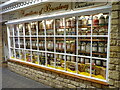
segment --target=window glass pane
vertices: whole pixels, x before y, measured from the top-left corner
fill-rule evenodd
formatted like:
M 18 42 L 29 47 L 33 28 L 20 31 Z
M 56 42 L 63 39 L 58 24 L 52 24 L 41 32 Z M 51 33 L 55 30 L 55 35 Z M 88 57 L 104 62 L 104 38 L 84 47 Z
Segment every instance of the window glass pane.
M 78 38 L 78 53 L 79 55 L 90 56 L 90 52 L 91 48 L 90 50 L 91 46 L 91 38 L 89 37 L 80 37 L 82 38 Z
M 38 46 L 39 44 L 39 50 L 45 50 L 45 38 L 41 38 L 43 37 L 37 39 L 39 39 Z
M 44 31 L 44 21 L 38 21 L 38 35 L 44 35 L 45 34 Z
M 63 18 L 59 19 L 56 19 L 55 22 L 56 35 L 64 35 L 64 30 L 65 22 Z
M 54 54 L 48 53 L 47 53 L 47 66 L 50 67 L 54 68 L 55 64 L 54 59 Z
M 66 35 L 75 35 L 76 33 L 76 18 L 74 17 L 70 17 L 65 19 L 66 27 Z
M 66 59 L 66 70 L 69 72 L 76 73 L 76 57 L 72 56 L 68 56 L 67 54 Z
M 31 38 L 32 44 L 32 49 L 37 50 L 38 45 L 37 38 L 38 37 L 33 37 L 35 38 Z
M 88 15 L 84 15 L 86 16 L 78 16 L 78 35 L 91 35 L 91 30 L 92 20 L 92 16 Z
M 32 52 L 32 63 L 38 64 L 38 52 Z
M 45 53 L 44 52 L 40 52 L 38 53 L 39 57 L 39 64 L 41 65 L 45 65 L 46 61 L 45 57 Z
M 65 56 L 64 55 L 56 54 L 56 69 L 65 70 Z
M 48 19 L 50 20 L 46 20 L 46 35 L 54 35 L 54 23 L 53 19 Z
M 90 58 L 86 58 L 80 57 L 78 59 L 78 74 L 85 75 L 86 76 L 90 76 Z
M 92 77 L 95 77 L 96 78 L 105 80 L 106 78 L 106 61 L 102 60 L 93 59 L 92 62 Z

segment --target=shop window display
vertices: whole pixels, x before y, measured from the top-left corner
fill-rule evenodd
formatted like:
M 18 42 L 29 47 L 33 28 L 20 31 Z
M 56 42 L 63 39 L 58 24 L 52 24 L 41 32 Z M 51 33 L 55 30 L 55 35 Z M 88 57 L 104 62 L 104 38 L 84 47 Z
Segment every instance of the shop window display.
M 8 25 L 9 33 L 10 46 L 11 58 L 13 58 L 19 60 L 23 60 L 26 62 L 30 62 L 38 65 L 56 69 L 57 70 L 63 70 L 63 71 L 72 73 L 77 75 L 81 75 L 86 77 L 98 79 L 102 80 L 106 80 L 107 67 L 108 57 L 108 41 L 109 17 L 109 13 L 97 13 L 99 14 L 87 15 L 82 15 L 78 14 L 78 16 L 65 17 L 49 19 L 45 19 L 40 21 L 29 22 L 21 23 L 23 24 Z

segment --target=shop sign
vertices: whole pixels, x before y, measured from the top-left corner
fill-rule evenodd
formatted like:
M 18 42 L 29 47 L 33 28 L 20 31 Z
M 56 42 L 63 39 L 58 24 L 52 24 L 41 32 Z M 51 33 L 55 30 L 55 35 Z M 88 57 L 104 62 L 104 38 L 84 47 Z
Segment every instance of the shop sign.
M 59 12 L 58 11 L 70 10 L 71 6 L 70 1 L 69 3 L 63 2 L 65 3 L 56 2 L 54 3 L 48 3 L 40 5 L 25 9 L 26 10 L 20 10 L 21 17 L 27 16 L 38 15 L 50 13 L 57 12 L 55 11 Z
M 108 2 L 73 2 L 73 10 L 81 9 L 94 7 L 99 6 L 103 6 L 108 4 Z

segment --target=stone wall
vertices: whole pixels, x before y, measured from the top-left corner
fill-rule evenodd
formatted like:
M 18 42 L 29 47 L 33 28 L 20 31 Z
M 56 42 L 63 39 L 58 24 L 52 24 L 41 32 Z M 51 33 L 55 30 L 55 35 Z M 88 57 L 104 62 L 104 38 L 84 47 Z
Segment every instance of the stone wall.
M 110 46 L 110 54 L 109 69 L 109 83 L 111 88 L 118 87 L 120 88 L 120 2 L 116 2 L 118 3 L 113 3 L 112 8 L 112 14 L 111 27 L 111 31 Z
M 56 88 L 108 88 L 108 86 L 106 86 L 99 84 L 87 81 L 81 79 L 77 79 L 76 77 L 76 79 L 69 76 L 61 75 L 63 74 L 58 74 L 53 72 L 47 71 L 40 69 L 32 67 L 25 65 L 23 65 L 19 63 L 8 62 L 8 67 L 10 70 L 15 72 L 24 76 L 32 79 L 42 83 L 50 86 Z

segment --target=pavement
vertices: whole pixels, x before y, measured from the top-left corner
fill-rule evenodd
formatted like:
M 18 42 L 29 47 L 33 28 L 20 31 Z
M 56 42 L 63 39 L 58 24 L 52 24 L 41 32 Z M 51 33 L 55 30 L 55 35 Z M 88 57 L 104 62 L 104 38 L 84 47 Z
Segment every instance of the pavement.
M 3 67 L 2 70 L 2 88 L 29 88 L 29 89 L 32 88 L 39 88 L 39 90 L 46 89 L 47 89 L 47 90 L 52 88 L 52 87 L 44 85 L 44 84 L 38 82 L 28 78 L 20 75 L 11 71 L 6 67 Z M 24 89 L 20 89 L 22 90 Z

